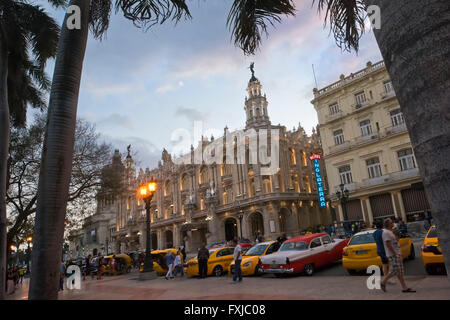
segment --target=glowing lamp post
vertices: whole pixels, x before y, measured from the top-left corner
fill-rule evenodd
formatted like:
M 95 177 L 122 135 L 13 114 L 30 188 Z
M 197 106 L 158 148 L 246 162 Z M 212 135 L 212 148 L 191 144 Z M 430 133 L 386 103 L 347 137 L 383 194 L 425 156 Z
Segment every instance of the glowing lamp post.
M 143 270 L 142 273 L 154 274 L 153 266 L 153 262 L 151 256 L 151 247 L 150 224 L 150 204 L 153 196 L 156 190 L 157 185 L 155 181 L 149 181 L 144 185 L 140 187 L 138 193 L 141 199 L 145 202 L 146 218 L 146 251 Z M 155 274 L 154 277 L 151 276 L 147 278 L 153 278 L 157 276 Z
M 30 246 L 33 240 L 33 238 L 30 234 L 30 236 L 27 236 L 26 240 L 28 245 L 27 252 L 27 273 L 31 272 L 30 271 L 30 259 L 31 251 Z

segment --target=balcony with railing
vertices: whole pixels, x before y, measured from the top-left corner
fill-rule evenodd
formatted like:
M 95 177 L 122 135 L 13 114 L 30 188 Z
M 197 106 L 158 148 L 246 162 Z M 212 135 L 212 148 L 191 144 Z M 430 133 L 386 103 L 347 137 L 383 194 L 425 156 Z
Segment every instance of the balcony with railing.
M 331 114 L 326 114 L 325 117 L 325 121 L 328 122 L 335 120 L 342 117 L 343 115 L 342 111 L 338 111 L 338 112 Z
M 381 100 L 383 100 L 396 96 L 396 94 L 394 90 L 390 90 L 389 92 L 384 92 L 380 94 L 381 98 Z
M 375 133 L 372 133 L 370 134 L 357 137 L 354 141 L 354 146 L 359 145 L 374 141 L 378 139 L 379 137 L 379 135 Z
M 405 123 L 404 122 L 400 124 L 395 126 L 391 126 L 385 129 L 385 135 L 387 136 L 392 135 L 398 133 L 407 131 L 407 128 Z
M 350 148 L 351 145 L 350 141 L 346 141 L 343 143 L 338 145 L 330 146 L 329 149 L 329 154 L 332 154 L 340 152 Z
M 412 168 L 412 169 L 401 171 L 399 171 L 384 175 L 379 177 L 367 179 L 362 180 L 358 185 L 359 188 L 364 188 L 371 187 L 383 184 L 387 184 L 389 183 L 396 182 L 413 178 L 418 177 L 420 176 L 418 168 Z
M 352 111 L 359 111 L 365 109 L 373 104 L 372 102 L 373 101 L 369 99 L 364 102 L 360 103 L 356 103 L 352 105 Z

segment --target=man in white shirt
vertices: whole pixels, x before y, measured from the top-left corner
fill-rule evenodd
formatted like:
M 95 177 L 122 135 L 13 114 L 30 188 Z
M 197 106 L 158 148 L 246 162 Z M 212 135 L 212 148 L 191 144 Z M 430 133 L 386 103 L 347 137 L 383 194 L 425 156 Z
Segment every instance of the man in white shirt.
M 242 280 L 241 264 L 242 258 L 242 248 L 239 244 L 237 240 L 238 239 L 234 239 L 235 246 L 234 253 L 234 262 L 235 262 L 233 278 L 233 282 L 236 282 L 237 279 L 240 279 L 237 281 L 241 282 Z
M 407 287 L 404 277 L 404 274 L 403 259 L 402 259 L 400 246 L 397 238 L 392 231 L 394 224 L 392 220 L 388 218 L 384 222 L 384 227 L 382 237 L 386 255 L 391 265 L 391 272 L 385 276 L 381 282 L 381 287 L 384 292 L 386 292 L 386 284 L 388 280 L 392 277 L 396 275 L 401 283 L 402 288 L 402 292 L 406 293 L 413 292 L 417 292 Z

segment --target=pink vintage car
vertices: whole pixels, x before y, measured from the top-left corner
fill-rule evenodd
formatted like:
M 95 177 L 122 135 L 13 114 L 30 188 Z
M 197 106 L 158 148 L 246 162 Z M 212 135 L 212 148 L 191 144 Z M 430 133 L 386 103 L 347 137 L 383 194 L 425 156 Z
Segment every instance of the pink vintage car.
M 304 272 L 306 275 L 310 276 L 314 273 L 315 269 L 341 259 L 342 257 L 343 248 L 347 245 L 348 239 L 332 239 L 327 233 L 318 233 L 309 235 L 295 237 L 285 241 L 277 252 L 260 258 L 260 273 L 289 274 L 295 274 Z

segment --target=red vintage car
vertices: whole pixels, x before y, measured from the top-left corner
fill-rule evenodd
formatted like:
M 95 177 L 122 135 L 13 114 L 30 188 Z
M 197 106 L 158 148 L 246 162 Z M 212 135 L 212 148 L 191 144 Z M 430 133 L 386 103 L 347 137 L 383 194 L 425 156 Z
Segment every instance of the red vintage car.
M 260 273 L 288 274 L 295 274 L 304 272 L 306 275 L 310 276 L 314 273 L 315 269 L 341 259 L 342 257 L 343 248 L 347 245 L 348 239 L 333 239 L 326 233 L 318 233 L 309 235 L 295 237 L 285 241 L 277 252 L 260 258 Z

